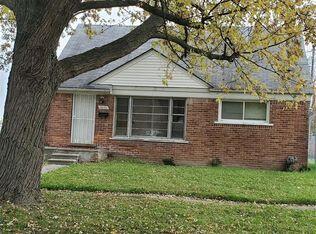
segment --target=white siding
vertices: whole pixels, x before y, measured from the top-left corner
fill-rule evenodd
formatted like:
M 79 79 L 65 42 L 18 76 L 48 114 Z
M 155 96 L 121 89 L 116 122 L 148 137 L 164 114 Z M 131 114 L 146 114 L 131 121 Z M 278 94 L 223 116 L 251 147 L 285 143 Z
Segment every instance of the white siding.
M 182 88 L 201 88 L 205 89 L 207 85 L 196 77 L 191 75 L 185 70 L 179 66 L 173 63 L 170 64 L 167 58 L 154 51 L 151 51 L 128 63 L 109 74 L 94 82 L 97 84 L 107 84 L 115 86 L 127 86 L 150 87 L 159 87 Z M 168 81 L 168 86 L 164 86 L 163 80 L 166 79 L 166 71 L 169 71 L 172 75 L 172 79 Z M 167 69 L 168 65 L 169 63 L 169 69 Z
M 72 143 L 88 144 L 92 144 L 94 137 L 95 117 L 96 95 L 91 95 L 73 94 L 73 103 L 72 126 Z

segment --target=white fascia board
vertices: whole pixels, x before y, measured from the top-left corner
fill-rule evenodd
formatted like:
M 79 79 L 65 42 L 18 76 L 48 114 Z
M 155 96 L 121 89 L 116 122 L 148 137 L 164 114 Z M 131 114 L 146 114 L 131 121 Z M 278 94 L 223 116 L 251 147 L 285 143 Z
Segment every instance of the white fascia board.
M 227 93 L 215 90 L 211 90 L 207 88 L 203 89 L 197 88 L 174 88 L 164 87 L 166 88 L 158 87 L 151 87 L 129 86 L 114 86 L 109 89 L 111 90 L 93 89 L 62 88 L 58 89 L 58 93 L 70 93 L 103 94 L 110 94 L 116 96 L 136 96 L 169 97 L 197 98 L 223 99 L 236 100 L 259 100 L 258 97 L 254 96 L 250 94 L 246 94 L 234 91 Z M 292 96 L 288 94 L 269 94 L 267 99 L 272 100 L 289 101 L 294 100 Z M 310 101 L 312 96 L 311 94 L 306 94 L 306 101 Z
M 187 88 L 172 88 L 164 87 L 166 88 L 150 87 L 146 87 L 124 86 L 113 86 L 112 95 L 118 96 L 122 95 L 123 96 L 142 96 L 165 97 L 173 97 L 202 98 L 219 99 L 242 100 L 259 100 L 259 98 L 250 94 L 246 94 L 238 92 L 232 92 L 226 93 L 219 91 L 215 91 L 207 89 Z M 268 97 L 269 100 L 279 100 L 288 101 L 293 100 L 293 96 L 286 94 L 269 94 Z M 311 95 L 307 95 L 306 101 L 310 101 Z
M 112 86 L 111 88 L 106 90 L 98 89 L 91 89 L 75 88 L 59 88 L 57 92 L 58 93 L 77 93 L 94 94 L 111 94 L 112 92 Z
M 128 86 L 130 87 L 124 86 L 113 86 L 112 94 L 116 96 L 137 96 L 158 97 L 179 97 L 190 98 L 188 97 L 197 98 L 209 98 L 209 93 L 208 88 L 201 89 L 199 88 L 171 88 L 165 87 L 167 88 L 155 87 L 142 87 Z

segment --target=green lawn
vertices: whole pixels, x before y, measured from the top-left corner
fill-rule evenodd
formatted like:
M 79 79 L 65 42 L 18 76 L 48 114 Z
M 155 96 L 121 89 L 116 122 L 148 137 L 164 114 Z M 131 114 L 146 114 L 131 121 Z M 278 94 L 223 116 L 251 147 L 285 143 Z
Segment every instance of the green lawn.
M 316 168 L 314 165 L 311 171 L 302 173 L 296 172 L 292 173 L 273 171 L 242 169 L 238 168 L 210 167 L 189 167 L 177 166 L 177 167 L 121 161 L 112 161 L 108 162 L 93 164 L 80 164 L 61 169 L 44 175 L 42 181 L 42 188 L 56 190 L 93 191 L 104 191 L 134 193 L 146 193 L 169 194 L 198 197 L 203 198 L 215 198 L 236 201 L 247 201 L 265 203 L 316 204 Z
M 64 191 L 43 191 L 44 199 L 42 203 L 36 206 L 28 208 L 22 208 L 8 204 L 0 208 L 0 233 L 239 233 L 244 232 L 259 233 L 313 233 L 316 229 L 316 211 L 296 210 L 288 208 L 283 208 L 276 205 L 243 204 L 237 205 L 215 202 L 208 203 L 198 202 L 169 200 L 143 197 L 123 196 L 99 193 Z

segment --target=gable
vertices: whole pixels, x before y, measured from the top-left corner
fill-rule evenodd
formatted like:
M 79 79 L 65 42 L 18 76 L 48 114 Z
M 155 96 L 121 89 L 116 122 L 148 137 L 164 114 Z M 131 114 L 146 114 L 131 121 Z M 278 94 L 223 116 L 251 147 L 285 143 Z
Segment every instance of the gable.
M 151 50 L 130 62 L 110 73 L 93 82 L 93 84 L 97 84 L 119 86 L 155 87 L 185 88 L 201 88 L 205 89 L 209 86 L 201 80 L 193 75 L 191 75 L 184 69 L 178 65 L 168 61 L 168 59 L 163 56 L 155 51 Z M 171 75 L 172 78 L 166 82 L 167 73 Z

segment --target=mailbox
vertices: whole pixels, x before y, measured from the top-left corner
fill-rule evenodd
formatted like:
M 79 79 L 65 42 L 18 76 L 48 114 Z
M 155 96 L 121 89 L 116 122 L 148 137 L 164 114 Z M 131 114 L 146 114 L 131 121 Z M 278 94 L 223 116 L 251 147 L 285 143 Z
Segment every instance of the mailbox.
M 110 110 L 108 106 L 106 105 L 98 105 L 98 116 L 104 118 L 106 118 L 109 114 L 109 110 Z

